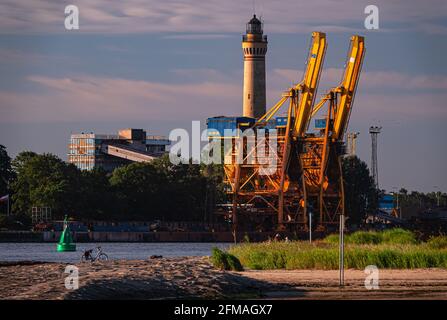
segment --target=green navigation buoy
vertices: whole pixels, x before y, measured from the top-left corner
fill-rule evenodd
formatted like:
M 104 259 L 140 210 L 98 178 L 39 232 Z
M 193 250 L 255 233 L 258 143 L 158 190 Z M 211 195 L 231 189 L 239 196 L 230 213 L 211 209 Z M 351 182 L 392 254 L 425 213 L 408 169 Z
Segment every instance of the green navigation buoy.
M 57 245 L 57 251 L 60 252 L 76 251 L 76 246 L 72 238 L 71 232 L 69 227 L 68 220 L 67 216 L 65 216 L 63 230 L 58 244 Z

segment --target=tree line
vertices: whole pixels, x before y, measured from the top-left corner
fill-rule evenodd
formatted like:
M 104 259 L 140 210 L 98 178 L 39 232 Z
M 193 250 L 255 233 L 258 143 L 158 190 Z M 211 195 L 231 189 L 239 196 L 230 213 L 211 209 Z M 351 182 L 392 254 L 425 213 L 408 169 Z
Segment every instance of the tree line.
M 60 218 L 67 214 L 72 218 L 84 220 L 124 220 L 205 221 L 209 220 L 211 207 L 222 195 L 220 168 L 215 166 L 184 164 L 175 165 L 170 162 L 168 156 L 161 157 L 150 163 L 133 163 L 116 169 L 112 172 L 107 172 L 99 168 L 90 171 L 80 170 L 75 166 L 64 161 L 52 154 L 39 154 L 27 151 L 19 153 L 12 161 L 7 155 L 3 146 L 1 146 L 1 173 L 0 195 L 11 194 L 12 212 L 17 216 L 29 216 L 33 207 L 51 207 L 53 218 Z
M 65 213 L 76 219 L 85 220 L 135 220 L 192 221 L 211 221 L 215 204 L 227 201 L 224 191 L 222 165 L 171 164 L 167 155 L 157 159 L 150 163 L 132 163 L 109 172 L 99 169 L 83 171 L 52 154 L 39 154 L 29 151 L 21 152 L 13 160 L 9 157 L 4 146 L 0 145 L 0 196 L 11 194 L 11 210 L 16 217 L 30 217 L 32 207 L 51 207 L 53 218 L 62 218 Z M 345 191 L 345 205 L 350 224 L 360 224 L 366 213 L 377 210 L 378 199 L 383 190 L 377 190 L 365 162 L 354 156 L 344 157 L 342 165 Z M 447 202 L 447 194 L 410 192 L 402 188 L 399 193 L 399 206 L 406 210 L 411 208 L 435 206 L 438 199 L 444 207 Z M 4 202 L 0 206 L 0 212 L 4 214 L 6 208 Z

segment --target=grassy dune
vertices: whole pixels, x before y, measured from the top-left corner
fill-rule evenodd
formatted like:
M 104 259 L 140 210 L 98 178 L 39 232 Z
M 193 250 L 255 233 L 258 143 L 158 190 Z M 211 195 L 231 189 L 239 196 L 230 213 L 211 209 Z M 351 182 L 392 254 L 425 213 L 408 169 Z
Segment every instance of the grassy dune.
M 426 242 L 418 242 L 411 232 L 400 229 L 395 229 L 382 232 L 357 232 L 346 236 L 345 257 L 345 268 L 363 269 L 369 265 L 375 265 L 379 268 L 411 269 L 418 268 L 447 268 L 447 236 L 433 238 Z M 331 235 L 324 239 L 310 244 L 305 241 L 279 242 L 247 243 L 232 246 L 228 252 L 238 258 L 244 267 L 254 269 L 338 269 L 338 235 Z

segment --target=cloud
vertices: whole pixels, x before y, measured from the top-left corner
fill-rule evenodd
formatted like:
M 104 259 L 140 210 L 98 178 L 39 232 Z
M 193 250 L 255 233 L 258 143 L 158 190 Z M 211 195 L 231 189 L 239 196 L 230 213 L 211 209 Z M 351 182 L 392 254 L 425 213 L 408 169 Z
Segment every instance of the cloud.
M 408 122 L 418 123 L 419 126 L 425 126 L 427 120 L 436 120 L 447 119 L 447 110 L 445 107 L 445 102 L 447 98 L 447 94 L 443 93 L 435 94 L 426 94 L 424 93 L 416 95 L 386 94 L 372 94 L 365 92 L 359 92 L 355 99 L 355 107 L 356 111 L 351 114 L 356 121 L 368 122 L 372 119 L 378 120 L 382 119 L 387 120 L 393 119 Z
M 0 92 L 0 122 L 103 121 L 113 121 L 147 119 L 153 121 L 174 119 L 195 120 L 217 115 L 240 115 L 242 107 L 242 76 L 231 72 L 223 73 L 213 69 L 173 69 L 172 73 L 179 75 L 180 83 L 171 84 L 158 82 L 84 75 L 63 78 L 38 75 L 27 76 L 27 81 L 35 86 L 34 90 L 26 92 L 14 92 L 4 91 Z M 447 118 L 447 111 L 445 107 L 447 83 L 447 77 L 431 77 L 420 75 L 410 77 L 396 72 L 363 72 L 359 92 L 356 98 L 356 107 L 363 116 L 384 118 L 391 116 L 413 118 Z M 281 97 L 281 92 L 291 85 L 294 79 L 301 79 L 300 72 L 289 69 L 274 69 L 269 78 L 267 96 L 270 107 Z M 321 85 L 328 88 L 337 85 L 341 76 L 342 70 L 333 68 L 324 71 Z M 403 90 L 392 90 L 385 93 L 375 88 L 390 87 Z M 425 89 L 440 89 L 434 92 L 429 92 Z M 319 97 L 326 91 L 320 89 Z M 413 90 L 410 95 L 404 90 Z
M 183 69 L 173 69 L 168 72 L 174 74 L 183 81 L 187 80 L 195 83 L 200 82 L 206 82 L 231 83 L 238 82 L 242 85 L 242 78 L 237 82 L 237 78 L 242 76 L 242 72 L 236 73 L 231 72 L 229 73 L 225 73 L 215 69 L 211 68 L 188 68 Z
M 44 63 L 49 64 L 55 61 L 67 63 L 68 62 L 77 63 L 81 60 L 74 57 L 69 57 L 64 55 L 58 54 L 51 54 L 51 55 L 34 52 L 15 49 L 5 48 L 0 48 L 0 61 L 4 61 L 9 64 L 14 63 L 33 63 L 35 64 L 40 63 Z
M 219 39 L 228 38 L 231 36 L 227 34 L 175 34 L 173 35 L 168 35 L 163 37 L 164 39 L 181 40 L 200 40 Z
M 242 89 L 240 85 L 224 82 L 207 81 L 189 84 L 171 84 L 115 78 L 96 77 L 85 75 L 68 78 L 58 78 L 34 75 L 27 78 L 31 82 L 40 87 L 39 93 L 26 93 L 0 92 L 0 122 L 96 121 L 107 121 L 145 119 L 152 121 L 180 118 L 187 119 L 202 119 L 214 114 L 231 113 L 237 114 L 240 108 Z
M 80 11 L 80 32 L 111 33 L 137 33 L 141 32 L 152 33 L 163 32 L 200 34 L 204 33 L 219 34 L 235 32 L 240 33 L 240 25 L 246 22 L 253 11 L 252 3 L 247 1 L 231 0 L 223 2 L 219 0 L 194 0 L 186 2 L 181 0 L 162 1 L 158 0 L 129 0 L 125 1 L 95 0 L 77 0 L 76 4 Z M 319 29 L 324 31 L 339 32 L 363 30 L 363 22 L 365 18 L 364 9 L 371 2 L 366 0 L 317 0 L 304 2 L 295 0 L 273 1 L 264 0 L 256 2 L 256 12 L 265 19 L 267 33 L 307 33 L 311 30 Z M 39 0 L 3 0 L 0 4 L 0 32 L 7 33 L 64 32 L 64 8 L 68 1 Z M 432 0 L 428 6 L 425 2 L 416 0 L 398 1 L 377 0 L 374 4 L 379 8 L 381 26 L 387 30 L 417 30 L 423 32 L 445 34 L 445 28 L 440 22 L 445 16 L 447 4 L 444 0 Z
M 447 26 L 430 23 L 424 23 L 420 25 L 420 26 L 423 31 L 428 34 L 438 35 L 442 35 L 443 36 L 447 35 Z
M 414 75 L 392 71 L 365 71 L 361 72 L 360 85 L 362 89 L 388 89 L 411 90 L 421 91 L 428 90 L 447 90 L 447 76 L 435 75 Z M 320 82 L 320 87 L 330 87 L 337 86 L 340 82 L 343 75 L 343 69 L 339 68 L 328 68 L 323 70 Z M 273 76 L 276 82 L 279 82 L 278 78 L 283 78 L 283 81 L 298 82 L 302 79 L 303 74 L 303 70 L 287 69 L 273 69 Z
M 189 120 L 203 120 L 211 116 L 224 115 L 241 115 L 242 78 L 230 72 L 222 73 L 212 69 L 178 69 L 170 71 L 182 78 L 188 76 L 183 83 L 173 84 L 118 78 L 112 78 L 82 74 L 75 77 L 62 77 L 31 75 L 26 78 L 33 90 L 22 92 L 0 91 L 0 127 L 3 143 L 16 152 L 26 149 L 56 152 L 62 155 L 66 153 L 66 140 L 70 129 L 79 132 L 86 129 L 97 131 L 112 132 L 122 126 L 137 124 L 143 128 L 150 127 L 151 132 L 167 134 L 173 127 L 182 126 L 187 130 Z M 361 86 L 356 98 L 350 122 L 350 129 L 361 132 L 359 144 L 359 155 L 364 158 L 369 157 L 369 139 L 367 128 L 372 124 L 382 124 L 384 128 L 381 138 L 382 162 L 383 177 L 395 174 L 391 180 L 382 179 L 382 185 L 394 185 L 393 181 L 409 185 L 426 187 L 422 179 L 412 176 L 415 167 L 421 166 L 428 172 L 423 174 L 425 180 L 430 173 L 430 184 L 442 185 L 443 162 L 435 159 L 445 159 L 445 148 L 440 148 L 445 132 L 443 124 L 447 120 L 446 95 L 445 90 L 434 93 L 415 91 L 410 94 L 393 91 L 387 93 L 371 91 L 376 86 L 385 86 L 387 82 L 405 84 L 394 79 L 405 79 L 407 75 L 388 73 L 364 73 L 367 85 Z M 280 94 L 295 77 L 300 78 L 297 70 L 278 69 L 270 72 L 268 92 L 269 107 L 279 100 Z M 326 82 L 337 83 L 342 69 L 329 69 Z M 415 76 L 417 80 L 410 86 L 429 85 L 424 76 Z M 414 150 L 419 150 L 419 154 L 436 154 L 429 159 L 421 158 Z M 403 166 L 399 159 L 409 159 Z M 430 166 L 423 166 L 429 160 Z M 395 168 L 399 168 L 398 175 Z

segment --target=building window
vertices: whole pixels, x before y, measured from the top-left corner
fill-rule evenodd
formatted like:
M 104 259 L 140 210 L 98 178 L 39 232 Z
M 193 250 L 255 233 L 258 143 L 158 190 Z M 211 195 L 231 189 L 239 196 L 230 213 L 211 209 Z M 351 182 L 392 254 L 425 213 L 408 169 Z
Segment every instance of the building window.
M 248 100 L 250 100 L 250 93 L 248 93 Z

